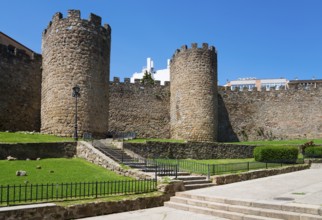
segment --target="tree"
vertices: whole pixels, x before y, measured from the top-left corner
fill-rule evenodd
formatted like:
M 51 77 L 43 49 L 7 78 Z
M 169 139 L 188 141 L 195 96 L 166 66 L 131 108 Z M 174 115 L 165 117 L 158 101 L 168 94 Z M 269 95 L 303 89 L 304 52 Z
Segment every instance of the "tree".
M 154 79 L 152 78 L 152 74 L 147 71 L 145 71 L 144 75 L 141 81 L 143 84 L 149 84 L 153 85 L 154 83 Z

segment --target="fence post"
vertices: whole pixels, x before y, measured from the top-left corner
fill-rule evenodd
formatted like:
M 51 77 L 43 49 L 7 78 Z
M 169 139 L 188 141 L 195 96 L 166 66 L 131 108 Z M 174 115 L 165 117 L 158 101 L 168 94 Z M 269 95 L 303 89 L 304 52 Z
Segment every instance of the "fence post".
M 155 168 L 155 179 L 157 182 L 157 166 L 158 165 L 154 164 Z
M 266 161 L 266 170 L 268 167 L 268 163 Z
M 95 198 L 99 197 L 98 196 L 98 181 L 96 181 L 96 185 L 95 194 Z
M 176 165 L 175 170 L 175 179 L 177 179 L 178 173 L 178 165 Z
M 247 162 L 247 169 L 249 172 L 250 168 L 250 162 Z
M 207 174 L 207 177 L 209 181 L 210 179 L 210 165 L 209 163 L 207 168 L 208 168 L 207 172 L 208 170 Z
M 215 168 L 215 164 L 213 164 L 212 168 L 213 166 L 213 172 L 212 172 L 214 176 L 216 173 Z
M 10 196 L 9 192 L 9 188 L 10 190 L 9 185 L 7 185 L 7 206 L 9 206 L 9 194 Z

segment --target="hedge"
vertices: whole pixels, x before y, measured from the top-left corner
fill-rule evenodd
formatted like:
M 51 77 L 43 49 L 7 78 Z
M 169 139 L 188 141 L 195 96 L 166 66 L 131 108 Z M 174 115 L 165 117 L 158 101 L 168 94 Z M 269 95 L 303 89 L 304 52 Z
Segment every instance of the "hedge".
M 278 147 L 267 146 L 263 146 L 261 147 L 256 147 L 253 154 L 256 161 L 262 162 L 275 163 L 296 163 L 298 157 L 299 151 L 297 147 L 292 146 Z
M 305 157 L 312 158 L 322 158 L 322 147 L 318 146 L 320 147 L 307 147 L 305 150 L 305 154 L 304 152 Z

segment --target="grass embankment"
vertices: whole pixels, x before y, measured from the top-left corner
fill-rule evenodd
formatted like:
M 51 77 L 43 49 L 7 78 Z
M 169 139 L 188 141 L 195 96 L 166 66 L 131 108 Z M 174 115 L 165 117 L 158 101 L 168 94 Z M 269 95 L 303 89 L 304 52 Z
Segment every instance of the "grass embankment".
M 12 161 L 0 160 L 0 185 L 26 184 L 25 183 L 26 180 L 30 184 L 61 183 L 81 182 L 104 181 L 126 180 L 130 180 L 131 178 L 122 176 L 98 166 L 90 163 L 82 159 L 76 158 L 70 159 L 66 159 L 61 158 L 57 159 L 50 159 L 22 161 L 23 160 Z M 16 170 L 22 170 L 27 171 L 27 176 L 16 176 Z M 37 169 L 37 166 L 41 166 L 41 169 Z
M 58 142 L 75 141 L 71 138 L 58 137 L 53 135 L 49 135 L 37 133 L 25 132 L 0 132 L 0 143 L 39 143 L 54 142 Z

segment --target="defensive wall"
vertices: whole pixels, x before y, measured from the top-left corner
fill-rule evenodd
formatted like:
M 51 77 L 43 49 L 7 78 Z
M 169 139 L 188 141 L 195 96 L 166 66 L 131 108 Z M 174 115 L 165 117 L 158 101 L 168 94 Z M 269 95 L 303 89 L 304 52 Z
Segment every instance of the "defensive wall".
M 321 138 L 322 134 L 322 113 L 321 109 L 322 99 L 322 88 L 316 88 L 280 90 L 262 91 L 237 91 L 223 90 L 219 91 L 219 141 L 250 140 L 273 139 L 306 139 Z
M 40 121 L 41 74 L 41 61 L 42 63 L 41 55 L 35 53 L 30 55 L 27 54 L 26 51 L 18 49 L 10 45 L 4 45 L 0 44 L 0 121 L 0 130 L 23 131 L 27 130 L 34 131 L 32 130 L 39 131 Z
M 322 88 L 297 89 L 262 91 L 233 91 L 220 87 L 218 90 L 218 141 L 236 141 L 274 139 L 285 139 L 320 138 L 322 135 L 322 111 L 319 110 L 322 105 Z M 154 85 L 141 85 L 138 80 L 134 83 L 129 83 L 128 79 L 121 83 L 119 78 L 115 78 L 110 84 L 110 107 L 109 130 L 127 132 L 133 131 L 137 132 L 138 136 L 145 137 L 169 138 L 170 134 L 170 128 L 169 124 L 170 114 L 169 110 L 170 102 L 170 88 L 168 82 L 166 86 Z M 162 94 L 161 96 L 155 94 Z
M 155 85 L 143 84 L 138 79 L 133 85 L 128 78 L 122 83 L 118 77 L 109 83 L 111 37 L 111 29 L 109 25 L 101 26 L 101 17 L 90 13 L 89 19 L 81 19 L 79 10 L 69 10 L 66 18 L 60 13 L 56 13 L 43 33 L 42 55 L 34 54 L 29 55 L 25 52 L 9 45 L 0 45 L 0 130 L 21 131 L 37 131 L 64 136 L 72 136 L 74 130 L 75 100 L 72 96 L 72 89 L 77 83 L 81 89 L 78 106 L 78 129 L 80 133 L 89 132 L 96 136 L 105 136 L 108 131 L 127 132 L 136 132 L 138 137 L 175 138 L 190 140 L 217 141 L 227 141 L 273 139 L 319 138 L 322 134 L 321 88 L 302 88 L 274 91 L 233 91 L 217 88 L 217 53 L 214 47 L 204 44 L 200 47 L 195 43 L 189 48 L 185 46 L 175 52 L 171 62 L 171 82 L 162 87 L 158 81 Z
M 170 97 L 169 82 L 166 82 L 164 86 L 157 80 L 154 85 L 146 84 L 141 84 L 139 79 L 134 82 L 136 83 L 130 83 L 130 78 L 126 78 L 121 83 L 119 78 L 115 77 L 113 81 L 110 82 L 109 91 L 110 108 L 109 109 L 109 131 L 126 132 L 136 132 L 137 136 L 142 137 L 170 138 L 170 123 L 169 125 L 170 117 L 169 111 L 170 105 Z

